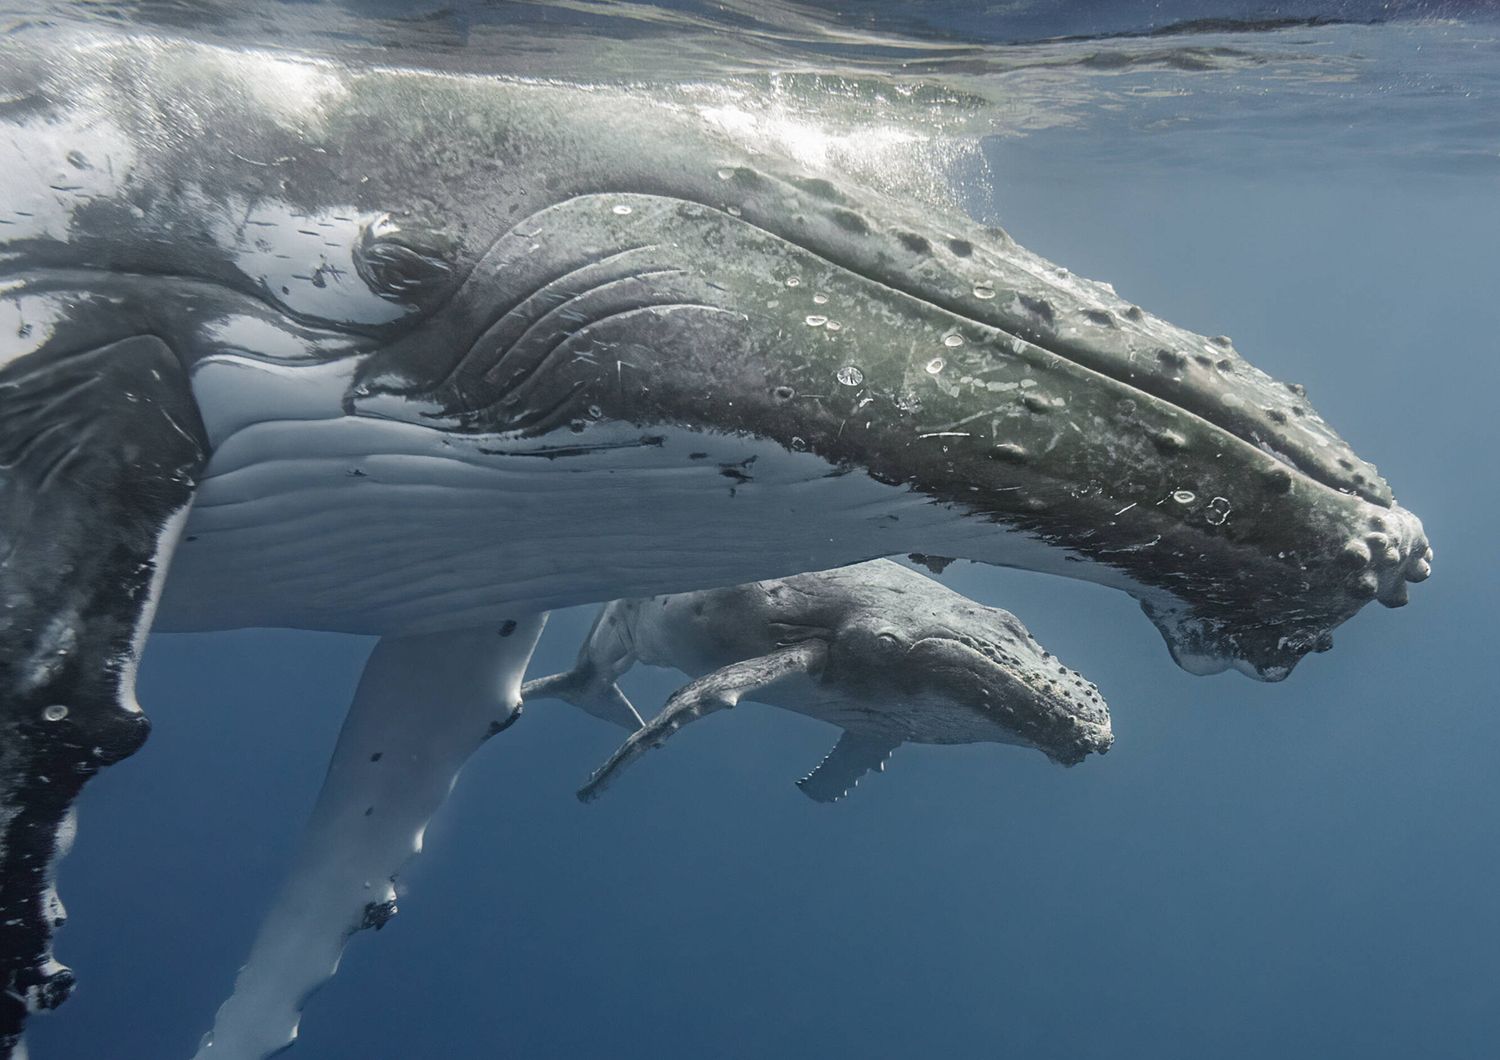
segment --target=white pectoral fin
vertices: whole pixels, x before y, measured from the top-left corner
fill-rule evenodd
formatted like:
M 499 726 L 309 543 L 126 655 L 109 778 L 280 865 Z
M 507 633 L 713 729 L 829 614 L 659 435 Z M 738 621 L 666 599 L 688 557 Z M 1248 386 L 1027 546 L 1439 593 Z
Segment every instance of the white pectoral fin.
M 394 880 L 407 861 L 421 850 L 423 832 L 473 751 L 507 724 L 518 710 L 521 679 L 547 616 L 517 615 L 498 638 L 494 628 L 382 638 L 367 663 L 294 866 L 209 1034 L 200 1048 L 197 1060 L 257 1060 L 283 1050 L 294 1037 L 305 999 L 333 975 L 348 938 L 362 928 L 382 926 L 396 912 Z
M 741 699 L 783 678 L 800 673 L 815 673 L 822 665 L 828 651 L 824 642 L 810 640 L 781 648 L 767 655 L 734 663 L 697 679 L 676 692 L 657 716 L 623 743 L 578 792 L 580 800 L 592 801 L 614 780 L 618 773 L 647 750 L 659 745 L 687 723 L 715 712 L 734 707 Z
M 846 730 L 826 757 L 809 775 L 797 782 L 799 789 L 811 799 L 821 802 L 835 802 L 847 796 L 863 776 L 872 771 L 883 770 L 885 762 L 900 742 L 889 738 L 860 735 Z

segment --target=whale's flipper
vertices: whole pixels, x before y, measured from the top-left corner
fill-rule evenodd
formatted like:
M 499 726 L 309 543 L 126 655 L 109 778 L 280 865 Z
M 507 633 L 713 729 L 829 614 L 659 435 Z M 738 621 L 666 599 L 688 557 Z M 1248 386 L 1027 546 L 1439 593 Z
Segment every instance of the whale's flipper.
M 659 714 L 622 744 L 577 793 L 581 801 L 590 801 L 597 797 L 622 769 L 652 746 L 658 746 L 687 723 L 717 711 L 734 707 L 741 699 L 787 676 L 800 673 L 817 673 L 827 657 L 827 644 L 820 640 L 807 640 L 781 648 L 767 655 L 734 663 L 696 679 L 673 694 Z
M 835 802 L 847 796 L 866 773 L 873 771 L 883 771 L 887 760 L 901 741 L 862 735 L 845 730 L 827 757 L 809 775 L 796 782 L 799 789 L 811 799 L 821 802 Z
M 544 615 L 515 615 L 502 638 L 491 628 L 380 639 L 364 670 L 317 803 L 287 883 L 260 930 L 249 957 L 197 1054 L 199 1060 L 260 1060 L 285 1048 L 295 1037 L 304 1000 L 333 975 L 348 938 L 359 929 L 382 926 L 396 913 L 395 877 L 404 864 L 420 850 L 425 826 L 449 793 L 462 766 L 487 737 L 507 726 L 518 710 L 521 679 L 545 620 Z
M 596 717 L 620 726 L 632 732 L 640 729 L 644 723 L 633 705 L 614 681 L 601 680 L 599 674 L 576 667 L 572 670 L 527 682 L 522 688 L 523 701 L 542 698 L 557 698 L 569 703 Z
M 625 615 L 636 603 L 626 600 L 604 604 L 597 613 L 570 671 L 527 682 L 522 689 L 523 700 L 548 697 L 561 699 L 596 717 L 635 732 L 644 724 L 639 714 L 617 685 L 617 679 L 636 663 L 634 646 L 626 632 L 629 623 Z
M 72 833 L 72 804 L 89 776 L 138 749 L 150 728 L 134 697 L 134 672 L 163 574 L 205 458 L 204 432 L 184 373 L 166 344 L 151 335 L 107 342 L 77 329 L 36 349 L 18 350 L 15 339 L 31 330 L 24 322 L 0 342 L 0 1057 L 17 1050 L 26 1013 L 57 1006 L 71 990 L 73 974 L 52 957 L 52 934 L 64 917 L 53 886 L 56 859 Z M 0 298 L 0 318 L 22 303 Z

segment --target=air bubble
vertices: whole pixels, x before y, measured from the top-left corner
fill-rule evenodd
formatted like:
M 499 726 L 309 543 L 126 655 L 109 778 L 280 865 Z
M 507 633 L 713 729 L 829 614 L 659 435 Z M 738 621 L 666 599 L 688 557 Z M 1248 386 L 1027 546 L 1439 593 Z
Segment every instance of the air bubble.
M 42 712 L 42 717 L 49 722 L 58 722 L 63 720 L 69 715 L 69 707 L 59 704 L 54 704 L 44 708 Z
M 813 294 L 813 303 L 820 305 L 827 304 L 828 300 L 829 300 L 827 295 L 821 292 Z
M 976 298 L 983 300 L 993 299 L 996 293 L 994 288 L 988 285 L 982 284 L 974 285 L 973 294 Z
M 839 383 L 846 386 L 859 386 L 864 380 L 864 375 L 861 369 L 852 365 L 846 365 L 838 371 L 836 378 Z
M 620 215 L 627 215 L 633 212 L 630 206 L 623 204 L 618 204 L 613 207 L 613 213 Z
M 962 336 L 956 333 L 945 336 L 942 343 L 949 348 L 956 348 L 964 345 L 964 340 Z
M 925 365 L 925 369 L 928 374 L 935 375 L 940 373 L 944 369 L 946 361 L 941 357 L 935 357 Z
M 799 277 L 795 276 L 790 276 L 785 281 L 785 285 L 789 288 L 795 288 L 799 286 L 801 282 Z
M 817 327 L 821 327 L 828 323 L 828 319 L 825 315 L 811 314 L 806 317 L 805 321 L 808 326 Z
M 1196 494 L 1192 491 L 1184 489 L 1175 490 L 1171 495 L 1171 499 L 1180 504 L 1186 505 L 1191 504 L 1196 500 Z

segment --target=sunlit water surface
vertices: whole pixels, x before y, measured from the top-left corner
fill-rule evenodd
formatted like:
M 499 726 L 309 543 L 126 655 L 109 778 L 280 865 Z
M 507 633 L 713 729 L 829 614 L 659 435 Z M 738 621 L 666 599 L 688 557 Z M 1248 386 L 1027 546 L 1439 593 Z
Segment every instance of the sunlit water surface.
M 958 564 L 944 580 L 977 599 L 1009 609 L 1109 695 L 1118 742 L 1108 757 L 1066 772 L 1015 748 L 906 748 L 844 803 L 812 805 L 791 784 L 826 752 L 835 734 L 818 723 L 751 705 L 691 729 L 593 806 L 571 792 L 615 744 L 615 731 L 559 704 L 541 703 L 472 762 L 406 878 L 401 915 L 382 932 L 356 938 L 335 981 L 309 1007 L 295 1055 L 325 1060 L 413 1057 L 589 1057 L 1448 1058 L 1492 1056 L 1500 1025 L 1500 870 L 1494 681 L 1500 296 L 1500 27 L 1473 5 L 1397 5 L 1376 25 L 1358 4 L 1306 4 L 1313 23 L 1129 36 L 1195 15 L 1244 16 L 1233 4 L 869 4 L 836 15 L 799 4 L 405 6 L 90 4 L 9 11 L 0 28 L 70 20 L 477 73 L 615 83 L 741 114 L 775 150 L 1004 225 L 1023 243 L 1193 331 L 1224 335 L 1273 376 L 1306 384 L 1320 410 L 1422 516 L 1439 555 L 1436 575 L 1402 612 L 1369 608 L 1281 686 L 1182 674 L 1128 597 L 1093 586 Z M 156 1060 L 189 1055 L 231 981 L 291 853 L 369 642 L 327 634 L 255 631 L 153 639 L 139 693 L 157 725 L 146 749 L 90 786 L 62 888 L 72 915 L 58 949 L 83 979 L 75 998 L 32 1031 L 33 1057 Z M 533 672 L 565 668 L 591 617 L 586 609 L 553 616 Z M 653 708 L 681 681 L 671 673 L 635 673 L 625 684 L 636 703 Z

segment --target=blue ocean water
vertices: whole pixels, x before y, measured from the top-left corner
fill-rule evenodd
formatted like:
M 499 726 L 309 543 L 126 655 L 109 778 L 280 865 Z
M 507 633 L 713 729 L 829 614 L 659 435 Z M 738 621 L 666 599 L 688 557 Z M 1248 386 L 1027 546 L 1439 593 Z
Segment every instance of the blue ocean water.
M 1232 5 L 992 5 L 972 21 L 964 3 L 929 3 L 836 14 L 806 5 L 735 5 L 695 43 L 691 63 L 751 55 L 757 74 L 820 55 L 815 31 L 768 51 L 754 17 L 801 18 L 871 34 L 825 60 L 850 76 L 926 79 L 965 99 L 950 179 L 969 211 L 1002 224 L 1023 244 L 1195 331 L 1223 335 L 1272 376 L 1304 383 L 1317 407 L 1423 519 L 1437 552 L 1436 574 L 1401 612 L 1367 608 L 1281 685 L 1181 673 L 1129 598 L 1092 585 L 956 563 L 942 580 L 972 597 L 1011 610 L 1109 696 L 1118 741 L 1108 756 L 1067 771 L 1011 747 L 907 748 L 839 805 L 812 805 L 791 784 L 832 746 L 833 730 L 753 704 L 691 728 L 591 806 L 571 793 L 616 743 L 616 731 L 560 704 L 538 703 L 472 761 L 404 879 L 401 916 L 353 941 L 337 977 L 309 1006 L 295 1054 L 317 1060 L 413 1057 L 577 1057 L 1485 1058 L 1500 1037 L 1500 851 L 1494 679 L 1500 296 L 1500 26 L 1469 5 L 1409 5 L 1388 21 L 1019 45 L 1006 42 L 1159 28 L 1182 16 L 1248 14 Z M 71 914 L 58 954 L 81 973 L 77 995 L 31 1031 L 33 1057 L 152 1060 L 189 1055 L 224 994 L 285 869 L 370 642 L 323 633 L 247 631 L 153 638 L 139 694 L 156 724 L 148 746 L 90 786 L 61 886 Z M 485 42 L 433 55 L 469 66 L 561 61 L 588 52 L 600 13 L 581 3 L 523 15 L 480 4 L 430 18 L 421 32 Z M 533 672 L 564 669 L 588 626 L 590 608 L 553 615 Z M 674 673 L 635 672 L 625 688 L 645 710 L 682 683 Z M 498 49 L 507 17 L 546 37 L 524 60 Z M 1329 3 L 1297 12 L 1333 19 L 1367 12 Z M 304 20 L 301 4 L 265 15 Z

